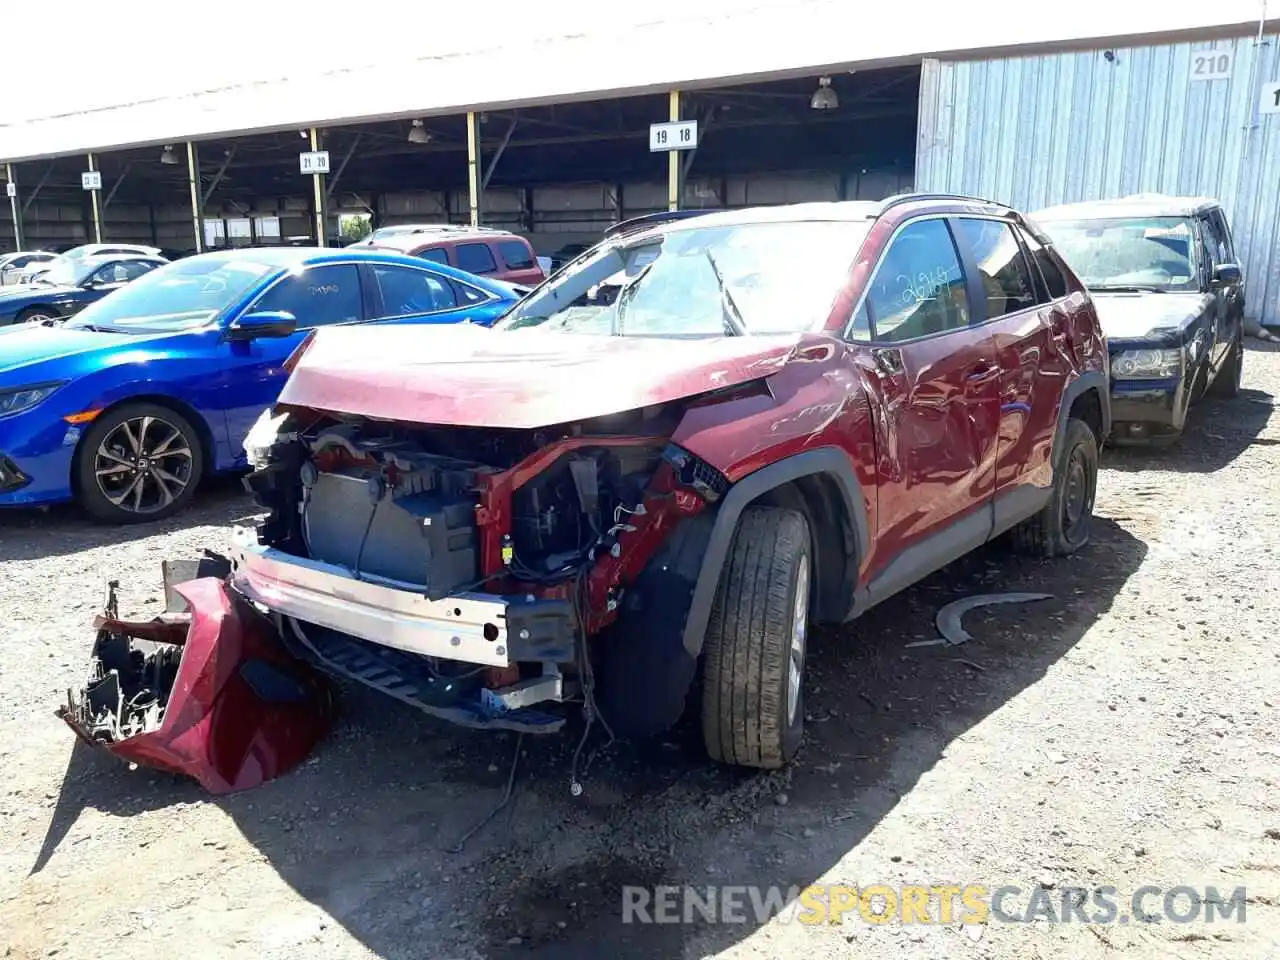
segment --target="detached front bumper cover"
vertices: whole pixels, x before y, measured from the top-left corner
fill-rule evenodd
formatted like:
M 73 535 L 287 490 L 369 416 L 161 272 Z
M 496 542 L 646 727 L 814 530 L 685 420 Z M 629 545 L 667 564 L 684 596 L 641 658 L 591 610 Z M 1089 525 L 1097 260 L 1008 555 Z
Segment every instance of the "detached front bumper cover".
M 255 787 L 292 769 L 306 758 L 331 727 L 334 700 L 329 684 L 314 668 L 292 656 L 282 645 L 273 623 L 233 593 L 223 579 L 209 576 L 172 587 L 190 612 L 168 613 L 149 622 L 120 621 L 112 582 L 105 610 L 95 621 L 96 634 L 88 683 L 79 693 L 68 691 L 68 702 L 56 712 L 88 745 L 103 748 L 125 761 L 191 776 L 212 794 L 224 794 Z

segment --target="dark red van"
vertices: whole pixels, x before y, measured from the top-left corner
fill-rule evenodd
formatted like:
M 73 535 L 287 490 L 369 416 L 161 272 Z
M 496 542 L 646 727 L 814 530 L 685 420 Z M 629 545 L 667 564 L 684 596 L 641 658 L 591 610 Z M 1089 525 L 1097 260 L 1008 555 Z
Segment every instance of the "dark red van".
M 447 224 L 404 224 L 379 228 L 366 240 L 352 247 L 392 250 L 444 264 L 478 275 L 526 286 L 533 286 L 541 282 L 545 276 L 528 241 L 518 235 L 508 231 Z

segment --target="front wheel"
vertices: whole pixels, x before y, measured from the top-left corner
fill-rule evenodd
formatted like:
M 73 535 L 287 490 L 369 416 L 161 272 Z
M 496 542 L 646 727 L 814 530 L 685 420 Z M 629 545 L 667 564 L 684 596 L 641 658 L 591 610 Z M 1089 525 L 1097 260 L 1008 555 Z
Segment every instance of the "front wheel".
M 800 746 L 803 730 L 803 682 L 813 575 L 811 539 L 806 517 L 793 510 L 768 507 L 749 507 L 743 512 L 714 601 L 705 638 L 701 714 L 704 743 L 713 760 L 757 768 L 779 768 L 792 759 Z
M 1208 392 L 1213 396 L 1230 399 L 1238 396 L 1242 383 L 1244 353 L 1243 336 L 1237 336 L 1229 350 L 1223 366 L 1218 372 Z
M 1055 470 L 1053 488 L 1049 503 L 1037 514 L 1015 527 L 1013 533 L 1015 544 L 1025 552 L 1046 557 L 1065 556 L 1076 552 L 1088 543 L 1096 492 L 1099 457 L 1097 441 L 1092 429 L 1082 420 L 1071 418 L 1066 425 L 1060 462 Z
M 198 433 L 187 419 L 172 409 L 151 403 L 127 403 L 100 416 L 84 434 L 76 460 L 77 493 L 84 508 L 98 520 L 111 523 L 133 523 L 159 519 L 171 515 L 186 505 L 193 495 L 203 473 L 203 454 Z
M 22 312 L 16 318 L 15 323 L 22 324 L 40 324 L 57 317 L 58 313 L 53 309 L 45 307 L 35 307 Z

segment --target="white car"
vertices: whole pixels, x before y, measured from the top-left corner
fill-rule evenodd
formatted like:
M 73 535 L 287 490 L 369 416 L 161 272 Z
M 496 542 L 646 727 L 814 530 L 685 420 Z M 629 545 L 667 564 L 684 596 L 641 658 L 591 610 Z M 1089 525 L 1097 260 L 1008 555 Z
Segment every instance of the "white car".
M 135 255 L 157 257 L 161 256 L 160 248 L 152 246 L 135 244 L 103 243 L 94 243 L 79 246 L 49 260 L 31 264 L 24 268 L 18 276 L 17 283 L 29 283 L 56 263 L 67 260 L 76 261 L 89 257 L 108 255 Z
M 19 283 L 19 277 L 27 267 L 36 268 L 50 263 L 60 255 L 55 253 L 40 251 L 24 251 L 10 254 L 0 255 L 0 286 Z

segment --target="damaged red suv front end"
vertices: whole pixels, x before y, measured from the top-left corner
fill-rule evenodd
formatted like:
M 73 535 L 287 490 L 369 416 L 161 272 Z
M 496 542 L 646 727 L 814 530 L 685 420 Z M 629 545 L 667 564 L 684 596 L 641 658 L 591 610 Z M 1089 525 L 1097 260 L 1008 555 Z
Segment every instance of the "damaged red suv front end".
M 639 597 L 627 597 L 682 527 L 688 527 L 726 491 L 731 479 L 698 453 L 697 426 L 725 416 L 737 420 L 769 398 L 762 379 L 782 368 L 798 347 L 796 335 L 688 342 L 675 363 L 668 344 L 636 338 L 568 337 L 536 333 L 501 335 L 463 329 L 432 330 L 430 363 L 387 366 L 385 357 L 410 355 L 423 346 L 413 330 L 333 331 L 320 335 L 300 360 L 279 403 L 248 443 L 258 468 L 246 481 L 269 516 L 259 527 L 234 532 L 232 583 L 241 594 L 279 615 L 288 639 L 327 670 L 358 680 L 436 716 L 467 726 L 550 733 L 564 725 L 567 703 L 589 703 L 599 714 L 628 726 L 617 703 L 627 680 L 596 647 L 621 644 Z M 666 623 L 670 702 L 647 727 L 674 722 L 694 668 L 679 631 Z M 679 579 L 667 568 L 652 603 L 688 604 L 698 570 L 686 558 Z M 684 536 L 688 557 L 706 545 Z

